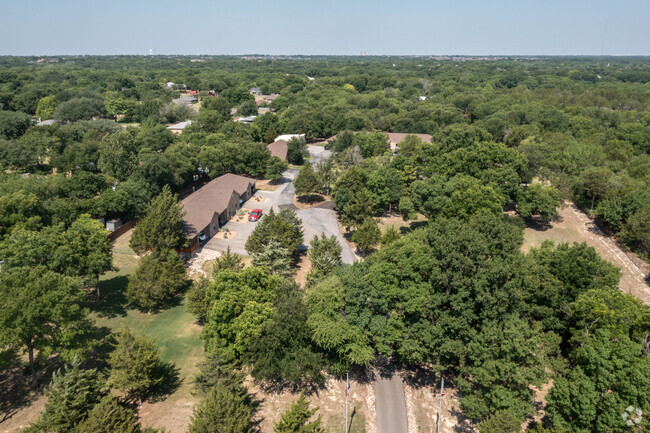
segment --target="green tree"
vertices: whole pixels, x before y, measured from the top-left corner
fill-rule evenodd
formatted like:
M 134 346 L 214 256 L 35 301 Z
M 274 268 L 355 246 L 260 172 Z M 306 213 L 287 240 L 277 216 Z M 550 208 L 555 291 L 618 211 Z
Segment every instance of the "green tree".
M 517 212 L 524 218 L 528 218 L 534 215 L 538 215 L 542 220 L 549 221 L 557 215 L 557 208 L 560 204 L 560 199 L 558 190 L 551 186 L 545 187 L 538 183 L 533 183 L 525 189 L 517 204 Z
M 77 431 L 76 426 L 85 419 L 89 412 L 102 398 L 106 394 L 104 378 L 95 369 L 83 370 L 75 359 L 71 366 L 66 365 L 63 370 L 59 370 L 53 374 L 52 380 L 45 392 L 47 399 L 44 410 L 41 414 L 37 422 L 26 430 L 30 432 L 66 432 Z
M 188 290 L 186 298 L 188 311 L 195 316 L 199 324 L 204 324 L 207 317 L 208 305 L 207 306 L 206 293 L 209 282 L 208 278 L 202 277 L 197 280 L 193 281 L 190 289 Z
M 646 253 L 650 252 L 650 206 L 646 206 L 631 216 L 624 227 L 622 233 L 623 238 L 631 245 Z
M 209 307 L 207 321 L 202 334 L 205 345 L 206 351 L 211 352 L 217 350 L 224 361 L 229 362 L 237 359 L 249 348 L 253 338 L 260 335 L 264 323 L 272 318 L 274 313 L 274 308 L 273 304 L 283 280 L 279 277 L 270 275 L 266 270 L 256 267 L 249 267 L 239 272 L 227 271 L 220 272 L 208 288 L 206 296 Z
M 319 181 L 311 165 L 312 164 L 307 164 L 302 167 L 294 181 L 295 192 L 298 198 L 306 198 L 309 203 L 311 195 L 319 191 L 320 187 Z
M 283 173 L 288 169 L 288 162 L 276 156 L 272 156 L 269 162 L 267 169 L 265 173 L 265 177 L 269 179 L 274 183 L 279 182 L 282 178 Z
M 307 281 L 312 284 L 328 275 L 341 264 L 341 258 L 342 248 L 335 236 L 327 237 L 322 233 L 320 239 L 317 235 L 312 239 L 308 253 L 312 268 L 307 277 Z
M 268 144 L 274 142 L 276 137 L 278 136 L 278 134 L 273 124 L 271 124 L 268 128 L 264 134 L 263 139 L 264 142 Z
M 209 392 L 205 399 L 194 409 L 194 413 L 188 431 L 190 433 L 211 433 L 215 432 L 224 433 L 248 433 L 252 431 L 252 422 L 251 424 L 252 410 L 251 403 L 248 397 L 233 393 L 232 391 L 220 384 L 216 384 Z
M 108 384 L 123 393 L 129 398 L 136 398 L 140 406 L 143 400 L 154 386 L 162 382 L 163 378 L 160 373 L 161 363 L 159 352 L 155 345 L 154 340 L 146 338 L 143 334 L 135 334 L 128 328 L 124 328 L 116 334 L 114 350 L 109 355 L 108 361 L 109 371 Z
M 48 95 L 48 96 L 41 98 L 38 103 L 36 111 L 36 116 L 42 120 L 51 119 L 56 108 L 58 104 L 57 98 L 53 95 Z
M 401 238 L 401 232 L 393 225 L 389 225 L 385 230 L 381 237 L 380 241 L 382 246 L 385 246 Z
M 285 386 L 289 384 L 293 389 L 325 382 L 322 373 L 325 366 L 323 355 L 315 348 L 312 342 L 310 329 L 307 325 L 308 311 L 304 302 L 301 288 L 294 282 L 286 282 L 278 289 L 278 294 L 273 303 L 275 311 L 271 319 L 264 324 L 259 335 L 253 338 L 249 347 L 244 355 L 244 359 L 252 365 L 251 375 L 257 380 L 263 380 Z
M 185 213 L 181 205 L 177 200 L 177 196 L 173 194 L 168 186 L 165 186 L 160 194 L 149 202 L 145 216 L 139 222 L 134 230 L 130 242 L 130 247 L 140 255 L 150 249 L 170 249 L 179 248 L 185 245 L 186 239 L 182 229 L 182 223 Z
M 553 425 L 577 433 L 584 433 L 598 431 L 622 431 L 626 428 L 624 420 L 621 415 L 629 405 L 647 410 L 650 405 L 650 357 L 643 353 L 641 343 L 633 342 L 626 336 L 614 337 L 606 330 L 598 329 L 587 339 L 581 339 L 581 344 L 572 351 L 569 357 L 571 364 L 566 375 L 555 380 L 554 385 L 548 394 L 546 412 Z
M 134 139 L 130 133 L 126 131 L 123 131 L 105 136 L 100 145 L 99 151 L 98 168 L 105 174 L 118 180 L 123 181 L 127 180 L 135 170 L 138 164 L 138 159 L 137 159 Z
M 522 419 L 515 416 L 507 410 L 502 410 L 496 412 L 480 423 L 479 422 L 478 429 L 479 433 L 517 433 L 521 432 Z
M 288 249 L 283 247 L 275 238 L 271 238 L 268 244 L 267 244 L 262 252 L 254 255 L 252 263 L 254 265 L 268 270 L 271 275 L 277 275 L 283 277 L 288 277 L 292 275 L 293 271 L 291 268 L 291 255 Z
M 186 284 L 186 272 L 185 267 L 177 252 L 170 249 L 157 249 L 152 253 L 142 257 L 134 273 L 130 276 L 126 292 L 126 299 L 132 304 L 146 311 L 151 312 L 160 307 L 167 301 L 178 295 Z
M 364 254 L 368 254 L 381 239 L 381 232 L 375 220 L 371 218 L 367 218 L 357 229 L 352 236 L 352 241 L 356 244 L 358 249 Z
M 302 392 L 298 399 L 293 402 L 288 410 L 283 413 L 279 422 L 274 425 L 274 433 L 315 433 L 325 431 L 321 426 L 321 416 L 319 415 L 314 421 L 310 422 L 309 421 L 317 411 L 318 407 L 311 409 L 309 408 L 310 402 Z
M 248 253 L 253 255 L 262 253 L 271 240 L 274 239 L 279 242 L 282 247 L 287 249 L 291 255 L 296 256 L 298 247 L 303 241 L 303 236 L 302 221 L 297 217 L 296 212 L 292 209 L 287 208 L 282 210 L 276 214 L 272 208 L 267 215 L 258 222 L 255 228 L 247 240 L 245 246 Z
M 11 139 L 16 139 L 23 135 L 33 123 L 32 118 L 27 114 L 20 112 L 16 112 L 0 110 L 0 138 Z
M 108 233 L 103 224 L 87 215 L 80 215 L 72 224 L 65 234 L 64 252 L 66 259 L 64 267 L 65 274 L 80 277 L 86 286 L 95 286 L 98 300 L 101 292 L 97 284 L 101 274 L 113 269 L 112 256 L 112 246 L 108 237 Z
M 103 100 L 95 98 L 81 97 L 73 98 L 59 104 L 53 114 L 53 118 L 60 120 L 73 122 L 81 120 L 89 120 L 96 117 L 101 117 L 107 114 Z
M 596 199 L 605 195 L 608 189 L 608 183 L 611 172 L 604 168 L 591 167 L 582 172 L 579 181 L 579 185 L 587 197 L 591 198 L 591 210 L 593 210 L 595 201 Z
M 258 108 L 256 102 L 253 100 L 247 100 L 242 103 L 242 104 L 238 106 L 237 110 L 237 114 L 240 116 L 248 116 L 257 115 L 258 113 Z
M 299 165 L 303 165 L 305 161 L 309 154 L 307 147 L 305 138 L 301 137 L 294 137 L 289 140 L 287 144 L 288 148 L 287 156 L 287 160 L 290 164 Z
M 12 268 L 0 271 L 0 337 L 3 347 L 23 348 L 27 351 L 31 377 L 31 386 L 35 388 L 38 382 L 35 355 L 36 350 L 43 358 L 56 351 L 70 359 L 76 348 L 80 354 L 84 343 L 83 338 L 91 328 L 86 318 L 87 312 L 84 307 L 84 294 L 80 291 L 78 282 L 72 278 L 57 274 L 41 266 L 27 268 Z
M 114 396 L 106 396 L 88 412 L 87 418 L 77 426 L 76 431 L 80 433 L 139 433 L 143 430 L 137 422 L 133 410 L 121 404 L 119 400 Z
M 401 177 L 399 172 L 393 168 L 381 168 L 371 173 L 368 178 L 367 185 L 370 197 L 373 202 L 375 209 L 381 211 L 388 205 L 389 212 L 392 212 L 392 206 L 398 204 L 405 192 Z
M 42 217 L 45 216 L 45 210 L 39 198 L 34 193 L 27 193 L 22 190 L 0 196 L 0 238 L 10 231 L 12 227 L 18 224 L 28 229 L 34 230 L 40 228 L 42 221 Z

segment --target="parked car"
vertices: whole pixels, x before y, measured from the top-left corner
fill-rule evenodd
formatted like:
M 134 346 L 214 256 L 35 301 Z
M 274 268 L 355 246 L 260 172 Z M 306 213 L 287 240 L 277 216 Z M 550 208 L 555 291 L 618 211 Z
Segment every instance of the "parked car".
M 200 233 L 198 237 L 199 241 L 200 242 L 204 242 L 207 238 L 207 237 L 204 233 Z
M 254 222 L 258 221 L 262 216 L 263 215 L 263 211 L 260 209 L 253 209 L 250 213 L 248 219 L 249 221 Z

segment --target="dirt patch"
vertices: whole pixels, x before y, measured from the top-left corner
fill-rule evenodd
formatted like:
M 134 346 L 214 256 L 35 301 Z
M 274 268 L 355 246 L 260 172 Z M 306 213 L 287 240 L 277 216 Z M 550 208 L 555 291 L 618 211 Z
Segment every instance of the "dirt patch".
M 313 194 L 311 198 L 308 202 L 306 201 L 302 201 L 298 200 L 298 197 L 294 195 L 293 202 L 294 206 L 299 209 L 304 210 L 319 207 L 325 204 L 326 202 L 331 201 L 329 196 L 321 194 Z
M 263 196 L 258 195 L 254 195 L 248 200 L 251 202 L 263 203 L 265 202 L 267 198 Z
M 404 390 L 407 412 L 409 433 L 426 432 L 436 432 L 436 425 L 440 404 L 439 379 L 436 385 L 431 384 L 422 386 L 414 381 L 406 374 L 404 380 Z M 440 428 L 440 433 L 467 433 L 477 431 L 472 421 L 463 415 L 460 406 L 456 389 L 445 386 L 445 394 L 442 399 L 442 406 Z
M 193 411 L 194 401 L 189 399 L 170 399 L 161 402 L 151 403 L 144 402 L 139 412 L 140 421 L 142 425 L 146 427 L 163 428 L 166 433 L 185 433 L 189 425 Z
M 221 239 L 230 239 L 234 238 L 237 234 L 237 232 L 229 229 L 227 233 L 222 229 L 221 228 L 214 236 L 214 238 Z
M 294 278 L 296 282 L 302 287 L 304 287 L 306 283 L 307 276 L 312 269 L 312 265 L 307 253 L 302 254 L 298 263 L 298 269 Z
M 271 180 L 265 179 L 267 180 L 256 181 L 255 187 L 257 190 L 266 191 L 275 191 L 281 185 L 277 184 L 271 183 Z
M 596 250 L 601 257 L 621 269 L 621 278 L 619 286 L 624 293 L 631 294 L 637 297 L 646 304 L 650 304 L 650 287 L 646 281 L 647 270 L 639 267 L 633 258 L 631 258 L 618 246 L 614 240 L 602 232 L 588 216 L 571 203 L 567 203 L 566 207 L 560 209 L 558 218 L 547 226 L 537 227 L 526 227 L 524 233 L 524 242 L 521 250 L 526 252 L 532 247 L 539 247 L 544 240 L 550 240 L 560 243 L 566 242 L 571 243 L 576 242 L 580 243 L 585 242 Z
M 246 222 L 248 221 L 248 217 L 252 209 L 242 207 L 241 209 L 237 211 L 237 213 L 231 220 L 231 222 L 241 223 L 242 222 Z
M 349 433 L 376 433 L 376 418 L 374 404 L 374 391 L 370 377 L 367 372 L 362 372 L 359 377 L 350 376 L 349 413 L 348 423 L 352 425 Z M 319 406 L 318 414 L 322 415 L 323 425 L 331 432 L 344 432 L 345 404 L 345 393 L 346 381 L 329 377 L 322 388 L 308 395 L 312 407 Z M 260 408 L 255 417 L 259 424 L 261 433 L 272 433 L 274 424 L 279 420 L 283 412 L 287 410 L 292 402 L 299 397 L 299 393 L 292 393 L 288 391 L 276 392 L 266 392 L 256 385 L 249 379 L 247 383 L 247 387 L 256 400 L 261 402 Z

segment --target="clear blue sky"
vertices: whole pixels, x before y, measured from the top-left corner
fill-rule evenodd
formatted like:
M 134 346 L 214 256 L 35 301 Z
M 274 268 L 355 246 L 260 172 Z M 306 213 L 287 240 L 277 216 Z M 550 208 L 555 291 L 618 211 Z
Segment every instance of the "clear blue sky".
M 127 54 L 146 54 L 152 48 L 156 54 L 358 54 L 362 51 L 374 55 L 386 54 L 551 55 L 589 55 L 610 54 L 650 55 L 650 0 L 427 0 L 299 0 L 175 0 L 3 0 L 0 15 L 0 55 Z

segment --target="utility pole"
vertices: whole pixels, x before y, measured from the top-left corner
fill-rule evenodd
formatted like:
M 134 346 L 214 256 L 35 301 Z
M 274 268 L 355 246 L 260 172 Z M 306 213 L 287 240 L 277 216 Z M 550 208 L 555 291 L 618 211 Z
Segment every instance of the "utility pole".
M 348 433 L 348 397 L 350 385 L 349 380 L 349 373 L 346 373 L 346 400 L 345 419 L 345 433 Z
M 440 397 L 440 403 L 438 415 L 437 424 L 437 433 L 440 433 L 440 426 L 441 414 L 442 402 L 442 398 L 444 395 L 444 378 L 441 378 Z

